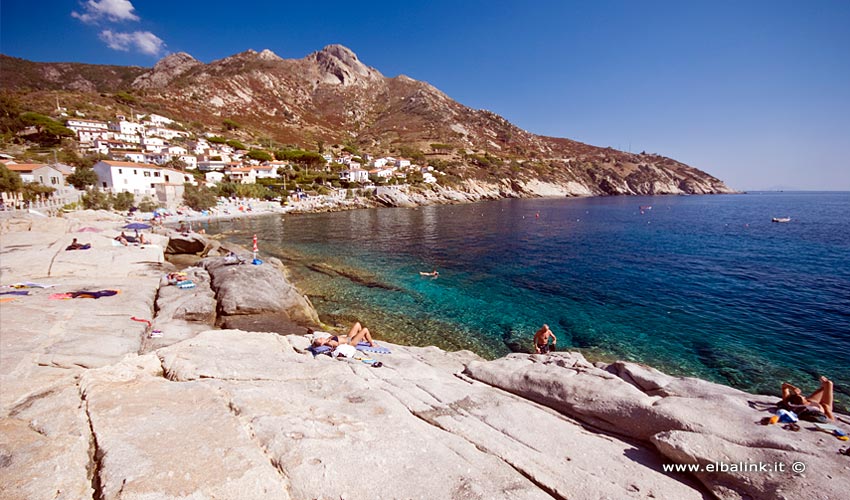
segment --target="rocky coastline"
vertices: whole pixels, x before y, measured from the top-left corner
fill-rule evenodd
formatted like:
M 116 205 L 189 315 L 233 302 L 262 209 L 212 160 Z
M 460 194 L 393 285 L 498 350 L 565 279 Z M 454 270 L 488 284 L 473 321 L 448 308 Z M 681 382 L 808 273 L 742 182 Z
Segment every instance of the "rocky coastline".
M 775 409 L 776 397 L 750 394 L 694 378 L 670 376 L 646 366 L 628 362 L 592 363 L 574 351 L 541 356 L 516 353 L 490 362 L 468 351 L 446 352 L 437 348 L 385 344 L 392 354 L 366 354 L 384 363 L 379 369 L 356 359 L 340 360 L 309 354 L 305 327 L 319 323 L 313 306 L 286 278 L 284 265 L 269 258 L 263 265 L 227 264 L 224 254 L 241 251 L 195 234 L 183 235 L 167 229 L 151 235 L 152 244 L 126 247 L 113 242 L 125 219 L 109 213 L 78 212 L 59 218 L 30 217 L 0 221 L 0 279 L 3 285 L 28 282 L 52 287 L 8 289 L 29 295 L 4 295 L 0 308 L 0 421 L 0 482 L 4 498 L 23 499 L 390 498 L 757 498 L 841 498 L 850 488 L 850 458 L 837 452 L 849 445 L 803 421 L 799 432 L 757 423 Z M 192 288 L 172 286 L 165 275 L 178 269 L 165 258 L 166 254 L 188 256 L 193 265 L 182 270 Z M 59 299 L 53 294 L 108 289 L 121 293 L 96 299 Z M 73 237 L 92 244 L 90 250 L 64 251 Z M 677 463 L 701 468 L 689 473 L 665 470 Z M 839 415 L 837 426 L 850 433 L 850 416 Z

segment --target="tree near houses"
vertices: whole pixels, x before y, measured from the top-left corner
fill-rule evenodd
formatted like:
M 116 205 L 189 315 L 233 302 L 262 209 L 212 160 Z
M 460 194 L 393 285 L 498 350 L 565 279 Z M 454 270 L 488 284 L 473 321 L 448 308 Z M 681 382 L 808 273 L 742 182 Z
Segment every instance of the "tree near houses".
M 10 170 L 4 165 L 0 165 L 0 192 L 13 193 L 19 192 L 23 185 L 20 175 L 16 172 Z
M 82 190 L 88 187 L 97 185 L 98 179 L 97 175 L 91 167 L 78 167 L 75 171 L 66 178 L 67 182 L 77 189 Z
M 274 159 L 271 154 L 263 150 L 253 149 L 247 155 L 249 158 L 260 161 L 271 161 Z
M 21 120 L 25 125 L 35 127 L 37 131 L 35 134 L 30 134 L 27 138 L 46 146 L 60 144 L 62 137 L 75 137 L 74 132 L 57 121 L 47 116 L 32 112 L 26 112 L 20 115 Z
M 183 200 L 184 204 L 197 211 L 206 210 L 216 205 L 217 201 L 217 194 L 211 189 L 202 185 L 197 186 L 187 183 L 184 186 Z
M 188 165 L 184 160 L 175 157 L 166 162 L 161 166 L 172 169 L 180 171 L 185 171 Z

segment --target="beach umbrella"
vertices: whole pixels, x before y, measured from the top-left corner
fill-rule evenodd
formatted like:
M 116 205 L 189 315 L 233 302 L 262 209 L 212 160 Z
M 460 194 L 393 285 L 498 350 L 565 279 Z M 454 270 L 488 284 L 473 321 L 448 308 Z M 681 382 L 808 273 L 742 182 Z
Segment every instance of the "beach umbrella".
M 136 222 L 132 223 L 123 226 L 124 229 L 138 230 L 149 229 L 153 226 L 143 223 Z

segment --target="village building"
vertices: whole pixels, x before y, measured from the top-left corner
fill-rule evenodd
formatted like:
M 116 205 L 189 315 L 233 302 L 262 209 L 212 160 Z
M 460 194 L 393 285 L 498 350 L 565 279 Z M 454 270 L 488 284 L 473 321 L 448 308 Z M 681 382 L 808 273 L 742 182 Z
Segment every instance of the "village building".
M 256 171 L 251 167 L 237 167 L 233 166 L 225 170 L 225 174 L 230 178 L 231 182 L 245 184 L 252 184 L 256 183 Z
M 190 135 L 186 132 L 166 128 L 162 127 L 147 127 L 146 130 L 146 135 L 151 136 L 155 136 L 160 137 L 167 140 L 171 140 L 177 137 L 187 137 Z
M 134 122 L 127 121 L 122 117 L 118 117 L 120 121 L 114 122 L 109 122 L 108 126 L 109 130 L 122 134 L 142 136 L 145 134 L 145 128 L 143 124 Z
M 175 121 L 166 117 L 160 115 L 154 114 L 150 114 L 146 115 L 142 114 L 137 114 L 136 117 L 137 120 L 146 124 L 150 124 L 154 126 L 167 127 L 175 123 Z
M 256 179 L 260 179 L 277 178 L 277 167 L 270 165 L 258 165 L 250 167 L 255 173 Z
M 129 192 L 139 196 L 150 195 L 157 195 L 157 184 L 181 185 L 185 183 L 196 185 L 194 178 L 191 174 L 150 164 L 133 162 L 104 160 L 95 164 L 93 168 L 98 177 L 98 187 L 113 192 Z
M 216 184 L 224 181 L 224 172 L 213 171 L 211 172 L 207 172 L 205 175 L 206 184 L 208 187 L 212 187 Z
M 145 152 L 136 150 L 129 150 L 125 151 L 121 150 L 110 150 L 109 155 L 113 160 L 118 161 L 128 161 L 138 163 L 147 163 L 147 155 Z
M 355 182 L 360 183 L 369 181 L 369 171 L 364 169 L 356 168 L 351 168 L 346 170 L 341 171 L 339 175 L 340 180 L 350 182 Z
M 48 187 L 52 187 L 58 189 L 64 186 L 65 182 L 62 172 L 46 164 L 17 164 L 11 163 L 5 165 L 9 170 L 17 173 L 24 183 L 37 183 Z

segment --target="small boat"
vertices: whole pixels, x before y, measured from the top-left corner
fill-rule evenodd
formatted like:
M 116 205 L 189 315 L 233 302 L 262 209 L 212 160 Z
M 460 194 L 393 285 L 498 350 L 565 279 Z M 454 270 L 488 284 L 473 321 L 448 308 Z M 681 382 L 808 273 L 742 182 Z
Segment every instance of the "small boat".
M 791 218 L 789 217 L 774 217 L 773 219 L 772 217 L 772 222 L 781 223 L 786 223 L 791 221 Z
M 432 272 L 420 272 L 418 273 L 422 276 L 436 277 L 440 275 L 439 274 L 436 270 Z

